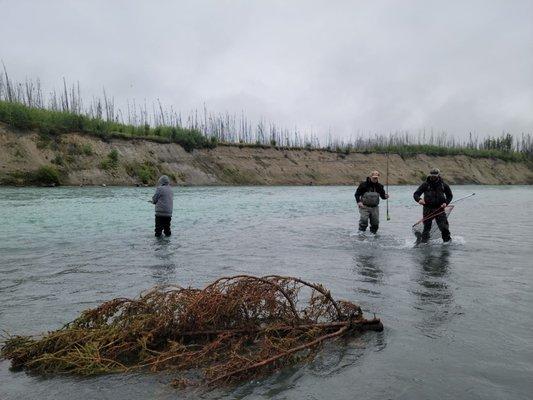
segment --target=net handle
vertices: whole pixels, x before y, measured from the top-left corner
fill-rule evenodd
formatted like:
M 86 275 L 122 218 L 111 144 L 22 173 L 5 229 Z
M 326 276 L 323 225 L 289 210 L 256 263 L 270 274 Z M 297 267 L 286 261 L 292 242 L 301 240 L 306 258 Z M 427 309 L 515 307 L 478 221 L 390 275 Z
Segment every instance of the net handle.
M 453 201 L 448 205 L 446 207 L 437 209 L 436 211 L 428 215 L 415 223 L 412 227 L 414 227 L 430 218 L 432 218 L 436 216 L 441 214 L 441 213 L 446 211 L 446 208 L 451 207 L 450 211 L 452 210 L 454 206 L 453 204 L 473 196 L 476 194 L 475 192 L 468 195 L 462 197 Z
M 414 224 L 413 223 L 413 227 L 414 227 L 419 224 L 424 222 L 429 219 L 433 218 L 447 211 L 445 210 L 448 209 L 450 210 L 450 213 L 452 209 L 453 211 L 454 205 L 449 205 L 443 208 L 441 207 L 435 211 L 429 214 L 418 221 Z

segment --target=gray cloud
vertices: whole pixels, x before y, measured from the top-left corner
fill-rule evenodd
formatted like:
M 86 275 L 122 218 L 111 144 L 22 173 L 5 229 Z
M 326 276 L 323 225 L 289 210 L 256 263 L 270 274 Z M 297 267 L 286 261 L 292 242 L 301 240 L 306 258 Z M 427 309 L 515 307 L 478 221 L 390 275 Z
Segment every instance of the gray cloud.
M 302 130 L 310 129 L 322 136 L 329 130 L 336 136 L 346 137 L 357 132 L 387 133 L 399 130 L 417 131 L 430 128 L 458 136 L 474 132 L 481 136 L 509 131 L 516 134 L 533 132 L 533 2 L 529 1 L 353 1 L 56 1 L 5 1 L 0 1 L 2 23 L 0 27 L 0 56 L 14 78 L 39 77 L 47 87 L 59 87 L 62 77 L 81 83 L 83 93 L 89 96 L 100 93 L 102 86 L 119 101 L 157 99 L 184 112 L 205 106 L 213 112 L 244 113 L 253 119 L 266 118 L 287 127 L 298 126 Z

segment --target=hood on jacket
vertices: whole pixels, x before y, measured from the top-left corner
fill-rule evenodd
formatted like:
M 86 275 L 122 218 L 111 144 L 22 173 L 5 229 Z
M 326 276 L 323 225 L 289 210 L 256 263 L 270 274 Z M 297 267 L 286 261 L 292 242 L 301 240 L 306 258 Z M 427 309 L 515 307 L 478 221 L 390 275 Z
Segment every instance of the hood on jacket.
M 164 175 L 163 175 L 159 178 L 158 182 L 158 186 L 170 185 L 170 180 L 168 176 Z

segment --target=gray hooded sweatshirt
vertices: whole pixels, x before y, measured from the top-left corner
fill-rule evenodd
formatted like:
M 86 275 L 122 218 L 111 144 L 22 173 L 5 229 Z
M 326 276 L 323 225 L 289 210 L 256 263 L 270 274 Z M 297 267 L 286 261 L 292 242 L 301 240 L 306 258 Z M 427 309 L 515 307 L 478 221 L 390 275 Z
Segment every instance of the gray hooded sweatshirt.
M 173 210 L 173 194 L 169 179 L 167 175 L 162 175 L 159 179 L 157 188 L 155 193 L 152 199 L 152 203 L 155 204 L 155 215 L 160 216 L 171 217 Z

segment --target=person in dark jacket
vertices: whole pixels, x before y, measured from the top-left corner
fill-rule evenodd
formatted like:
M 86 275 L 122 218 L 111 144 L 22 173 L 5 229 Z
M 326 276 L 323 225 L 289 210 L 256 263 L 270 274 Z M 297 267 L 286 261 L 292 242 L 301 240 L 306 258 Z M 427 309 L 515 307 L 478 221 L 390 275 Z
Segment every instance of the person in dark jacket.
M 376 234 L 379 226 L 379 198 L 386 199 L 390 196 L 385 193 L 383 185 L 378 182 L 380 175 L 379 171 L 372 171 L 369 177 L 359 185 L 355 193 L 355 198 L 360 211 L 359 231 L 364 232 L 368 226 L 368 222 L 370 218 L 370 232 Z
M 155 206 L 155 236 L 159 238 L 164 230 L 165 236 L 171 236 L 171 221 L 173 209 L 173 193 L 168 176 L 162 175 L 159 179 L 156 191 L 152 198 L 152 202 Z
M 429 239 L 433 219 L 435 219 L 442 236 L 443 241 L 447 242 L 451 240 L 448 221 L 446 213 L 443 209 L 453 200 L 453 195 L 449 185 L 445 183 L 440 175 L 440 170 L 434 167 L 430 172 L 426 180 L 413 194 L 414 200 L 423 206 L 424 229 L 419 239 L 423 243 L 427 243 Z

